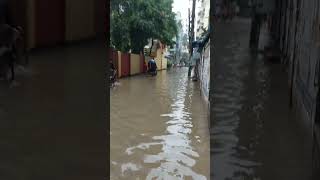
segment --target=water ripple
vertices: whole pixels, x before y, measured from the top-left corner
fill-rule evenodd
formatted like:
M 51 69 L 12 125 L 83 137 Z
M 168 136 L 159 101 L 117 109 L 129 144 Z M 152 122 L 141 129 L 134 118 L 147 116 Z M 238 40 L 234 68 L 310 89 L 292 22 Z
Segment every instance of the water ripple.
M 127 142 L 130 144 L 124 150 L 128 160 L 121 165 L 121 179 L 137 177 L 145 179 L 195 179 L 203 180 L 208 178 L 209 171 L 204 175 L 199 165 L 201 159 L 206 161 L 204 168 L 209 170 L 209 143 L 208 138 L 203 140 L 201 137 L 208 137 L 209 135 L 201 134 L 197 133 L 195 128 L 199 128 L 199 121 L 206 122 L 205 116 L 201 114 L 195 114 L 194 108 L 200 108 L 204 105 L 199 104 L 201 98 L 198 93 L 194 92 L 195 84 L 187 79 L 187 69 L 182 69 L 180 73 L 174 74 L 167 73 L 172 77 L 168 80 L 166 74 L 159 73 L 155 83 L 155 87 L 162 87 L 156 92 L 160 94 L 153 94 L 146 90 L 146 96 L 161 96 L 161 101 L 154 101 L 149 105 L 145 106 L 146 110 L 150 108 L 150 115 L 149 126 L 143 126 L 148 133 L 144 132 L 139 133 L 139 139 L 135 139 L 137 143 Z M 136 130 L 144 128 L 128 122 L 123 122 L 117 117 L 117 122 L 113 122 L 112 127 L 128 127 L 135 128 Z M 121 113 L 117 115 L 124 118 L 128 121 L 131 121 L 129 114 Z M 134 97 L 128 96 L 128 102 L 133 101 Z M 160 108 L 155 107 L 157 103 L 161 103 Z M 113 138 L 115 138 L 116 130 L 113 130 Z M 121 88 L 125 87 L 127 84 L 123 82 Z M 113 152 L 119 156 L 124 157 L 123 155 Z M 205 112 L 203 107 L 200 112 Z M 205 146 L 199 147 L 199 143 Z M 132 114 L 138 115 L 137 111 Z M 153 130 L 148 131 L 151 126 Z M 132 93 L 133 89 L 128 92 Z M 207 152 L 206 156 L 202 155 Z M 152 88 L 148 90 L 156 90 Z M 112 144 L 116 144 L 114 141 Z M 202 149 L 207 147 L 208 149 Z

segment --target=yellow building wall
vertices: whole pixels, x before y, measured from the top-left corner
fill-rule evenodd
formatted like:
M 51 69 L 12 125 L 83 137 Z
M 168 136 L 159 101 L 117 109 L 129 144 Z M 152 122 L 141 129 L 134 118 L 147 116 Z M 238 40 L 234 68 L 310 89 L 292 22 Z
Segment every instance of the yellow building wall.
M 155 54 L 155 57 L 154 58 L 156 62 L 158 69 L 158 70 L 162 70 L 167 69 L 167 62 L 168 62 L 167 58 L 164 57 L 164 55 L 165 49 L 158 48 Z M 151 58 L 152 57 L 146 56 L 145 57 L 145 61 L 147 65 L 148 62 Z
M 65 0 L 65 37 L 66 41 L 80 40 L 82 39 L 91 38 L 96 36 L 97 32 L 103 32 L 105 29 L 97 29 L 102 27 L 104 25 L 103 18 L 97 16 L 102 14 L 102 8 L 97 9 L 99 4 L 104 4 L 102 0 L 98 2 L 89 0 Z M 27 44 L 29 50 L 35 47 L 35 0 L 26 0 L 27 28 L 27 37 L 28 41 Z
M 149 60 L 153 57 L 148 56 L 145 56 L 145 62 L 148 67 L 148 64 Z
M 162 70 L 167 69 L 167 58 L 165 56 L 167 48 L 166 50 L 166 48 L 162 50 L 162 69 L 164 69 Z
M 163 69 L 162 68 L 162 52 L 160 48 L 158 49 L 157 50 L 157 51 L 155 59 L 158 69 L 159 70 Z
M 167 60 L 164 56 L 162 59 L 162 69 L 167 69 Z
M 140 72 L 140 55 L 135 54 L 131 54 L 130 57 L 130 75 L 132 75 L 139 74 Z

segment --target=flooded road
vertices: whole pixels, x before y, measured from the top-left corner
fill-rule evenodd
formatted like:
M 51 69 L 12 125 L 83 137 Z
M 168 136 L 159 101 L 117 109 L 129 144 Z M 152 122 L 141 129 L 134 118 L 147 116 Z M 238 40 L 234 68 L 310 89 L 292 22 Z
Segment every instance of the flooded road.
M 6 180 L 51 180 L 55 179 L 64 180 L 99 180 L 104 179 L 106 172 L 106 144 L 105 115 L 106 103 L 104 99 L 105 89 L 104 79 L 106 52 L 104 41 L 84 41 L 76 44 L 34 50 L 29 54 L 30 64 L 25 69 L 17 71 L 16 78 L 17 86 L 9 86 L 5 81 L 0 81 L 0 180 Z
M 262 55 L 251 55 L 248 48 L 250 22 L 242 19 L 238 19 L 232 23 L 220 24 L 216 26 L 216 38 L 214 42 L 217 44 L 214 56 L 215 61 L 214 68 L 212 117 L 213 117 L 211 133 L 211 179 L 216 180 L 304 180 L 310 179 L 310 151 L 290 111 L 289 106 L 289 94 L 286 73 L 280 64 L 273 64 L 263 59 Z
M 143 75 L 120 80 L 120 85 L 111 90 L 110 105 L 111 105 L 110 118 L 110 127 L 111 135 L 110 154 L 111 180 L 122 179 L 145 179 L 149 180 L 156 179 L 191 179 L 202 180 L 209 179 L 210 159 L 209 153 L 210 149 L 208 124 L 207 107 L 200 94 L 200 90 L 198 84 L 188 80 L 187 74 L 188 68 L 181 68 L 168 71 L 160 71 L 156 77 L 152 77 Z

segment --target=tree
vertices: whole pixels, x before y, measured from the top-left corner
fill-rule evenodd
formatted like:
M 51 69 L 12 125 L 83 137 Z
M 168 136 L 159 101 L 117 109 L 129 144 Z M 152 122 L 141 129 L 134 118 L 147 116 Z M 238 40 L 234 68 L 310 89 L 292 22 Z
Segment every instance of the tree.
M 132 50 L 133 53 L 138 53 L 142 51 L 144 47 L 148 42 L 149 39 L 159 39 L 163 43 L 167 45 L 171 45 L 175 43 L 172 40 L 177 33 L 177 25 L 175 21 L 175 15 L 172 11 L 173 0 L 163 0 L 159 1 L 155 0 L 111 0 L 111 39 L 111 44 L 116 48 L 122 51 L 127 51 Z
M 128 35 L 129 28 L 126 23 L 127 22 L 120 19 L 122 19 L 121 15 L 117 14 L 113 14 L 111 20 L 110 41 L 111 46 L 119 50 L 126 52 L 130 50 L 130 42 L 129 33 Z
M 118 50 L 126 52 L 130 50 L 130 40 L 128 32 L 129 30 L 129 26 L 127 25 L 128 21 L 129 20 L 125 18 L 128 7 L 128 3 L 124 0 L 112 0 L 111 2 L 111 6 L 110 8 L 112 9 L 110 19 L 110 45 Z

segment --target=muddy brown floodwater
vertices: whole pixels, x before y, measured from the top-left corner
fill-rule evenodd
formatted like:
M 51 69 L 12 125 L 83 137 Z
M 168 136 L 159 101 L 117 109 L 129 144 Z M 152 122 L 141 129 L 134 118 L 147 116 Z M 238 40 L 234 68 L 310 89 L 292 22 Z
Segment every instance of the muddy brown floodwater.
M 152 77 L 144 75 L 121 79 L 120 84 L 111 90 L 110 132 L 111 144 L 110 160 L 111 179 L 142 179 L 163 179 L 167 180 L 174 179 L 193 179 L 200 180 L 209 179 L 210 171 L 210 152 L 207 105 L 201 96 L 198 84 L 188 80 L 186 67 L 167 71 L 160 71 L 156 77 Z

